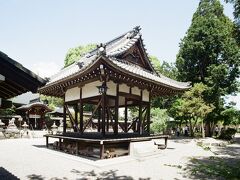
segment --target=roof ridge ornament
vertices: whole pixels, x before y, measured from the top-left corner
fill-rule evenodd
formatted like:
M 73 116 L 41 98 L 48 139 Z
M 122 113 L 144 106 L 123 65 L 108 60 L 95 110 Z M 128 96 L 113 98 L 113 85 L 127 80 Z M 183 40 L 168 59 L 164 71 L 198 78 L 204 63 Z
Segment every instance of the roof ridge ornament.
M 133 28 L 134 33 L 136 33 L 136 34 L 140 32 L 141 28 L 140 26 L 137 26 Z
M 98 56 L 104 55 L 105 57 L 106 53 L 106 44 L 100 43 L 101 44 L 97 45 L 97 55 L 100 55 Z
M 141 27 L 139 26 L 137 26 L 133 28 L 133 30 L 128 33 L 127 38 L 131 39 L 135 37 L 136 35 L 140 33 Z

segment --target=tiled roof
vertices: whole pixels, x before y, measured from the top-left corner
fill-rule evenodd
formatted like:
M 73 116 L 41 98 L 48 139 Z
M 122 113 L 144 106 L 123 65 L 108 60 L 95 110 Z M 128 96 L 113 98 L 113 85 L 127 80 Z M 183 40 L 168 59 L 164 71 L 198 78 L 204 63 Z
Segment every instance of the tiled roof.
M 185 89 L 189 88 L 189 84 L 176 81 L 161 75 L 156 74 L 153 68 L 153 72 L 147 71 L 149 70 L 144 69 L 139 66 L 128 62 L 123 59 L 118 59 L 119 55 L 123 54 L 125 52 L 130 48 L 135 45 L 135 43 L 140 41 L 142 44 L 142 41 L 139 27 L 137 27 L 132 30 L 110 41 L 105 44 L 105 56 L 108 58 L 109 62 L 121 69 L 129 73 L 132 73 L 138 76 L 162 85 L 169 86 L 179 89 Z M 75 75 L 82 72 L 90 67 L 98 58 L 98 54 L 99 48 L 97 48 L 88 53 L 78 61 L 71 65 L 63 69 L 59 72 L 50 78 L 49 83 L 48 81 L 47 86 L 51 85 L 74 76 Z M 152 67 L 150 63 L 149 61 L 150 66 Z M 145 48 L 144 51 L 145 53 Z
M 34 103 L 33 103 L 21 106 L 22 107 L 16 108 L 19 110 L 24 110 L 29 109 L 33 107 L 42 107 L 46 109 L 46 110 L 50 112 L 51 111 L 48 106 L 44 104 L 41 102 L 36 102 Z
M 110 58 L 111 62 L 112 62 L 120 68 L 125 71 L 128 71 L 129 73 L 137 75 L 139 77 L 141 77 L 148 80 L 153 81 L 162 85 L 164 85 L 174 87 L 178 89 L 188 89 L 190 85 L 188 82 L 180 82 L 169 78 L 161 74 L 159 75 L 153 73 L 141 67 L 131 63 L 127 62 L 123 60 L 114 58 Z

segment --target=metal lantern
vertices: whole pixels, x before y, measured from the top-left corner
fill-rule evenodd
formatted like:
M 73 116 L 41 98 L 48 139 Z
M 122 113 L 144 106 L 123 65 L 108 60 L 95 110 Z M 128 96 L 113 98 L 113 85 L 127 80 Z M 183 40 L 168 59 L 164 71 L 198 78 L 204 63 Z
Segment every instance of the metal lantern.
M 99 90 L 99 94 L 101 94 L 106 93 L 108 88 L 104 82 L 101 86 L 97 86 L 97 87 Z

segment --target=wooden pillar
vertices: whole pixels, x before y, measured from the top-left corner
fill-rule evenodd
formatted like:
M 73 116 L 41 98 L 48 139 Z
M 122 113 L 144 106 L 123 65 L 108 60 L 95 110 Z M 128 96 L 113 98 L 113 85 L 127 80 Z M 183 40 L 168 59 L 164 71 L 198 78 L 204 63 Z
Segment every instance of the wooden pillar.
M 106 106 L 106 92 L 103 92 L 102 95 L 102 135 L 106 136 L 105 135 L 105 120 Z M 106 87 L 106 82 L 104 82 L 105 84 Z
M 76 155 L 79 155 L 79 143 L 80 142 L 76 141 Z
M 101 121 L 100 123 L 101 115 L 101 108 L 99 106 L 98 111 L 98 132 L 102 131 L 101 130 Z
M 124 125 L 125 133 L 129 132 L 128 131 L 128 123 L 127 125 L 128 119 L 128 114 L 127 101 L 126 96 L 125 98 L 125 121 Z
M 78 103 L 74 106 L 75 117 L 74 118 L 76 119 L 74 119 L 76 130 L 78 130 Z
M 108 107 L 106 108 L 107 122 L 107 132 L 109 132 L 109 116 L 110 116 Z
M 80 98 L 79 105 L 80 103 L 79 107 L 79 111 L 80 115 L 79 114 L 80 118 L 80 132 L 83 133 L 83 108 L 82 93 L 82 88 L 80 88 Z
M 104 145 L 102 141 L 100 143 L 100 159 L 103 159 L 104 157 Z
M 149 101 L 147 105 L 147 133 L 150 134 L 150 119 L 151 115 L 150 117 L 151 111 L 151 93 L 150 95 L 151 91 L 149 91 Z
M 64 100 L 63 113 L 63 133 L 66 133 L 67 124 L 66 123 L 66 108 L 65 97 L 64 95 Z
M 116 91 L 115 106 L 115 116 L 114 120 L 115 118 L 114 130 L 114 134 L 117 135 L 118 133 L 118 121 L 119 107 L 119 84 L 117 83 Z
M 49 140 L 48 142 L 49 137 L 47 135 L 46 138 L 46 146 L 48 149 L 49 142 L 48 144 Z
M 58 146 L 59 150 L 61 150 L 62 146 L 62 141 L 60 137 L 59 140 L 59 148 Z
M 141 129 L 142 125 L 142 98 L 143 94 L 141 89 L 141 99 L 139 103 L 139 117 L 138 128 L 137 132 L 138 130 L 138 134 L 141 134 L 141 131 L 142 127 Z

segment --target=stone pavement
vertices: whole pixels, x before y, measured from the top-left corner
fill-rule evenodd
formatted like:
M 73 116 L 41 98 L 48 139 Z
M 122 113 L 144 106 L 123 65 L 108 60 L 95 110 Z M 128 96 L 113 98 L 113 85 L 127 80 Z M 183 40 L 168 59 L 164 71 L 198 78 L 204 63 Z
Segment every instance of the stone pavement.
M 185 179 L 183 176 L 183 172 L 181 166 L 184 166 L 188 162 L 190 157 L 197 156 L 206 157 L 214 155 L 211 151 L 206 151 L 202 148 L 196 145 L 196 140 L 190 139 L 170 139 L 168 142 L 168 148 L 164 150 L 159 150 L 159 154 L 141 160 L 137 160 L 129 156 L 116 158 L 108 160 L 98 160 L 96 161 L 71 155 L 45 148 L 45 138 L 37 138 L 35 139 L 14 139 L 0 140 L 0 179 L 1 177 L 1 168 L 4 169 L 5 175 L 7 171 L 10 176 L 22 179 L 35 179 L 39 180 L 48 179 L 56 180 L 81 179 L 168 179 Z

